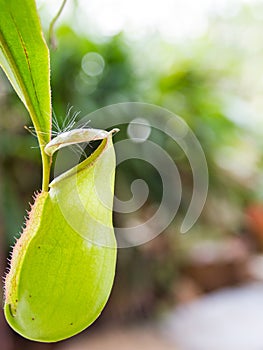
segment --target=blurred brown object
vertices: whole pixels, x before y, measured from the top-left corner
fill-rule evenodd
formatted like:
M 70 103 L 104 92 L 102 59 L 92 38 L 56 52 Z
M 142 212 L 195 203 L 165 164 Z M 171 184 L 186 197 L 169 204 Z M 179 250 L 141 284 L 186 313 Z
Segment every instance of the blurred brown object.
M 5 319 L 3 309 L 1 309 L 0 316 L 0 339 L 1 349 L 8 350 L 13 350 L 14 348 L 14 343 L 12 337 L 12 332 L 8 326 Z M 4 227 L 3 214 L 2 216 L 3 210 L 3 200 L 0 200 L 0 276 L 4 279 L 6 267 L 6 245 L 4 233 Z M 2 179 L 1 175 L 2 171 L 1 166 L 0 164 L 0 192 L 2 195 Z M 3 299 L 4 297 L 3 292 L 3 288 L 1 289 L 0 298 L 1 303 L 3 306 Z
M 92 333 L 88 333 L 83 336 L 78 337 L 69 342 L 58 347 L 58 350 L 105 350 L 103 349 L 112 350 L 120 349 L 125 350 L 143 349 L 160 350 L 178 350 L 173 342 L 167 340 L 159 330 L 152 327 L 141 324 L 140 327 L 132 328 L 112 328 L 102 329 L 99 331 Z
M 12 332 L 9 328 L 5 320 L 4 316 L 3 309 L 1 309 L 0 316 L 0 337 L 1 349 L 8 350 L 12 350 L 14 349 L 13 345 Z M 0 218 L 0 254 L 1 268 L 0 272 L 1 276 L 4 276 L 5 270 L 5 266 L 4 262 L 6 261 L 4 240 L 1 222 L 1 215 Z M 3 305 L 3 300 L 2 302 L 3 296 L 1 292 L 1 302 Z
M 248 281 L 247 268 L 246 268 L 249 257 L 249 251 L 245 243 L 239 237 L 232 237 L 219 241 L 204 241 L 197 244 L 190 250 L 187 261 L 183 268 L 183 275 L 193 280 L 194 283 L 200 288 L 203 292 L 208 292 L 227 286 L 239 284 Z
M 249 275 L 253 281 L 258 281 L 262 282 L 263 280 L 263 254 L 252 254 L 250 258 L 248 263 L 247 270 Z
M 198 298 L 203 292 L 199 285 L 195 282 L 193 278 L 182 276 L 179 280 L 175 282 L 173 290 L 174 298 L 176 302 L 182 304 L 190 302 Z
M 247 231 L 254 241 L 253 243 L 257 246 L 255 248 L 260 249 L 258 250 L 263 251 L 263 204 L 250 204 L 252 205 L 248 206 L 245 212 L 246 222 L 245 221 Z

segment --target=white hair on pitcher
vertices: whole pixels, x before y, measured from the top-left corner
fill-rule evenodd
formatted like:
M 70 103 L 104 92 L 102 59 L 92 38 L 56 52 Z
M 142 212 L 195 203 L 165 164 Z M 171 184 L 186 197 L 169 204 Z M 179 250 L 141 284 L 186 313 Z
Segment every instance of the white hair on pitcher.
M 89 129 L 82 128 L 78 128 L 80 129 L 75 129 L 61 133 L 50 141 L 45 147 L 44 150 L 47 155 L 51 156 L 58 150 L 69 145 L 100 140 L 104 139 L 115 133 L 119 131 L 119 129 L 115 128 L 110 131 L 103 130 L 99 129 L 87 128 Z

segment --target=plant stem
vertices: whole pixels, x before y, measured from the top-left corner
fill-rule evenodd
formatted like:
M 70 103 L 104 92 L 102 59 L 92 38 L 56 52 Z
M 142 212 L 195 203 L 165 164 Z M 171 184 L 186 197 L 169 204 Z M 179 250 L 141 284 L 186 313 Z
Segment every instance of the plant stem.
M 60 16 L 67 1 L 68 0 L 63 0 L 63 1 L 59 9 L 57 14 L 56 15 L 52 20 L 49 27 L 49 42 L 52 48 L 55 49 L 56 47 L 55 41 L 54 38 L 54 26 L 59 17 Z
M 41 148 L 42 167 L 42 191 L 44 192 L 48 192 L 49 186 L 50 175 L 51 163 L 51 158 L 46 155 L 43 148 Z

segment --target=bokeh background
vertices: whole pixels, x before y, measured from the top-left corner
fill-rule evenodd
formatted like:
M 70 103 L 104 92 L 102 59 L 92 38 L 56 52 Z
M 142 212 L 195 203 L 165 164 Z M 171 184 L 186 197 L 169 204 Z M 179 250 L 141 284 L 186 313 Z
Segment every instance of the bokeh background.
M 257 350 L 263 348 L 263 216 L 263 128 L 263 35 L 263 5 L 261 1 L 224 0 L 181 1 L 115 0 L 110 2 L 105 0 L 69 0 L 56 26 L 56 50 L 51 50 L 51 76 L 53 108 L 61 124 L 70 106 L 76 111 L 80 111 L 80 118 L 106 105 L 123 102 L 145 102 L 164 107 L 181 116 L 188 124 L 198 138 L 205 152 L 210 176 L 208 198 L 202 214 L 195 226 L 185 235 L 179 234 L 178 223 L 185 214 L 192 190 L 191 169 L 185 156 L 177 147 L 169 146 L 183 180 L 183 197 L 176 219 L 160 236 L 141 246 L 119 250 L 116 278 L 111 297 L 101 317 L 88 329 L 72 339 L 56 344 L 44 344 L 27 341 L 10 330 L 1 314 L 0 338 L 1 348 L 5 350 L 23 349 L 96 350 L 132 349 L 181 350 Z M 41 187 L 41 161 L 36 139 L 24 129 L 24 125 L 31 125 L 27 113 L 2 72 L 0 72 L 0 233 L 1 275 L 4 275 L 10 247 L 21 230 L 25 214 L 35 190 Z M 151 174 L 144 164 L 130 161 L 117 168 L 116 194 L 125 200 L 131 195 L 130 184 L 134 179 L 146 176 L 151 194 L 145 205 L 134 215 L 140 218 L 148 217 L 160 200 L 160 187 L 159 178 Z M 45 33 L 60 5 L 59 1 L 44 1 L 37 1 Z M 125 225 L 125 220 L 116 214 L 114 219 Z

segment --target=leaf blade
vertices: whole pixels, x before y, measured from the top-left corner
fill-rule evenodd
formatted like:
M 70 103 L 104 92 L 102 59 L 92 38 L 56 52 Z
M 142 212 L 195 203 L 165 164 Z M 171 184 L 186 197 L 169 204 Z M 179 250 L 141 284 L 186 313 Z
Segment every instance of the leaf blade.
M 23 103 L 24 103 L 30 114 L 37 131 L 48 133 L 42 136 L 47 142 L 50 138 L 49 134 L 51 126 L 51 110 L 49 52 L 43 36 L 34 0 L 19 1 L 11 0 L 10 1 L 0 0 L 0 28 L 1 56 L 0 65 L 7 74 L 10 81 Z
M 47 190 L 48 188 L 50 166 L 48 157 L 44 151 L 45 144 L 49 142 L 51 137 L 51 101 L 50 78 L 50 72 L 49 51 L 43 37 L 39 18 L 37 12 L 36 5 L 34 0 L 9 0 L 11 1 L 0 0 L 0 65 L 11 83 L 16 92 L 27 109 L 29 113 L 36 131 L 40 147 L 43 166 L 43 189 Z

